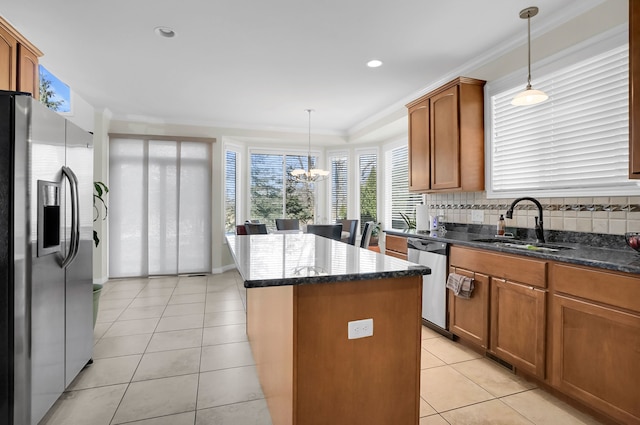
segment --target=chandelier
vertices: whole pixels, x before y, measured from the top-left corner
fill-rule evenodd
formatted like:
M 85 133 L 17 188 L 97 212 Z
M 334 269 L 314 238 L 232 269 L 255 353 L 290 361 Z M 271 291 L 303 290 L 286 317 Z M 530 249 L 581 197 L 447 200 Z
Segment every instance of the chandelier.
M 309 121 L 308 142 L 309 143 L 307 161 L 307 170 L 300 168 L 295 169 L 290 172 L 291 176 L 297 181 L 310 183 L 323 180 L 329 176 L 330 172 L 322 169 L 316 168 L 312 168 L 311 153 L 310 155 L 311 147 L 311 115 L 312 109 L 307 109 L 304 111 L 308 112 L 309 117 Z

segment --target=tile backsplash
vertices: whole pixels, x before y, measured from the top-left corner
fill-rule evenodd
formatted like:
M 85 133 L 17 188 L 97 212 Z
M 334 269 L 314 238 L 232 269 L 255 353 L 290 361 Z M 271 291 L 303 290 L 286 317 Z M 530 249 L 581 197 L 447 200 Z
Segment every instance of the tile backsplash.
M 543 205 L 544 229 L 613 234 L 622 234 L 633 231 L 640 231 L 640 197 L 576 197 L 554 198 L 536 198 Z M 513 199 L 486 199 L 486 192 L 467 192 L 463 193 L 429 194 L 425 196 L 430 215 L 443 216 L 445 222 L 456 223 L 476 223 L 490 225 L 495 225 L 500 215 L 505 213 Z M 537 207 L 531 201 L 521 201 L 516 207 L 511 220 L 505 218 L 507 227 L 524 227 L 533 228 L 535 224 L 534 217 L 538 215 Z M 484 216 L 481 222 L 472 220 L 472 211 L 482 211 Z

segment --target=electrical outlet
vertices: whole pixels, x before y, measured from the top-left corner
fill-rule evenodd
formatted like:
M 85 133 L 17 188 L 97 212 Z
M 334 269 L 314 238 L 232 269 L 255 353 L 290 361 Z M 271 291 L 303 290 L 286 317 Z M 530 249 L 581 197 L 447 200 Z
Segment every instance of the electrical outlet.
M 484 221 L 484 210 L 471 210 L 471 221 L 474 223 L 483 223 Z
M 366 337 L 373 336 L 373 318 L 368 318 L 370 319 L 366 319 L 348 322 L 348 339 L 356 339 Z

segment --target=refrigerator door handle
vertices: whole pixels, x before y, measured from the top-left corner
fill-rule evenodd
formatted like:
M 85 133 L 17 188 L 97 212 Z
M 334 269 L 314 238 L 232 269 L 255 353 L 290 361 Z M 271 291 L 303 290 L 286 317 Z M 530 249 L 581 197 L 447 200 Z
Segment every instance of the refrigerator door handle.
M 62 264 L 62 268 L 66 268 L 76 258 L 79 247 L 79 205 L 78 180 L 74 172 L 69 167 L 63 166 L 62 169 L 63 175 L 69 180 L 71 196 L 71 239 L 69 252 Z

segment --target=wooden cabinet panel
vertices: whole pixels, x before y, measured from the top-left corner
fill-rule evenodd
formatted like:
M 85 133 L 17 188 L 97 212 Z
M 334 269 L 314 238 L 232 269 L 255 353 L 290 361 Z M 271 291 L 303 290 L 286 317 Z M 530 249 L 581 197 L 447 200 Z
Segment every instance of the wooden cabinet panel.
M 408 258 L 407 254 L 404 254 L 393 251 L 387 250 L 385 251 L 385 255 L 387 255 L 398 258 L 403 260 L 407 260 Z
M 407 243 L 407 237 L 386 234 L 385 239 L 385 255 L 391 256 L 405 260 L 407 260 L 407 254 L 408 250 Z
M 38 58 L 43 54 L 6 21 L 0 16 L 0 90 L 16 90 L 31 93 L 34 98 L 39 99 L 39 83 Z
M 491 278 L 491 309 L 490 348 L 492 352 L 500 358 L 521 369 L 542 379 L 545 377 L 546 317 L 546 291 L 504 280 Z
M 24 92 L 32 93 L 32 98 L 39 99 L 39 77 L 38 58 L 36 54 L 23 45 L 18 45 L 18 69 L 17 90 Z
M 484 108 L 483 91 L 484 81 L 463 77 L 459 77 L 407 105 L 409 117 L 409 162 L 410 190 L 420 192 L 484 191 Z
M 452 246 L 450 250 L 450 264 L 478 272 L 487 274 L 491 276 L 508 280 L 512 280 L 546 289 L 547 283 L 547 263 L 542 260 L 533 259 L 521 256 L 497 253 L 476 249 L 464 248 L 456 246 Z
M 640 179 L 640 2 L 636 1 L 629 1 L 629 91 L 630 89 L 629 98 L 630 102 L 629 113 L 629 178 L 636 179 Z
M 489 276 L 452 266 L 450 272 L 455 273 L 474 278 L 474 288 L 471 298 L 466 299 L 455 296 L 449 289 L 448 299 L 449 315 L 449 329 L 453 334 L 477 345 L 483 348 L 488 348 L 489 322 Z
M 385 239 L 386 249 L 406 254 L 408 252 L 407 237 L 398 236 L 392 235 L 387 234 Z
M 554 283 L 555 292 L 560 292 L 634 311 L 640 313 L 640 276 L 618 273 L 596 269 L 553 263 L 550 270 L 550 278 Z
M 408 159 L 409 161 L 409 191 L 427 191 L 430 187 L 430 165 L 429 132 L 429 101 L 427 99 L 408 109 L 409 125 Z
M 16 90 L 16 79 L 17 65 L 16 61 L 17 53 L 17 40 L 6 30 L 0 25 L 0 90 Z
M 640 424 L 640 330 L 640 316 L 596 304 L 555 294 L 552 298 L 553 359 L 552 364 L 552 384 L 561 391 L 611 416 L 621 423 L 630 424 Z
M 431 172 L 431 189 L 452 189 L 460 187 L 459 127 L 458 114 L 458 87 L 454 86 L 437 94 L 430 99 L 430 149 L 432 161 Z

